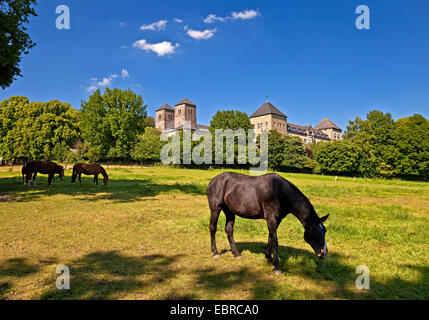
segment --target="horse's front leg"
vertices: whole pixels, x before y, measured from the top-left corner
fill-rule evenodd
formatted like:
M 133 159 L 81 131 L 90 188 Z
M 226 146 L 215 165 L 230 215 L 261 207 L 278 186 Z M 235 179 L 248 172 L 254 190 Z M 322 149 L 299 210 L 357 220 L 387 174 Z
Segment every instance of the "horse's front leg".
M 50 187 L 54 176 L 54 174 L 49 174 L 48 179 L 48 187 Z
M 81 183 L 81 175 L 83 174 L 80 174 L 78 175 L 79 183 Z
M 211 250 L 213 254 L 213 257 L 216 259 L 220 258 L 220 254 L 217 250 L 215 235 L 216 235 L 218 220 L 220 212 L 220 208 L 215 210 L 211 210 L 211 216 L 209 228 L 210 228 L 211 240 Z

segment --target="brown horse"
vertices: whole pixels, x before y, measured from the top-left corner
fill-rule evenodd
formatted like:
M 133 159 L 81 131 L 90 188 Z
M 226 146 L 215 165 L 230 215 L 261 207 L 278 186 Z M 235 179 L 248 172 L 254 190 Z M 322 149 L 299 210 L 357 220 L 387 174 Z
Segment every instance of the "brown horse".
M 43 174 L 48 174 L 48 186 L 51 186 L 52 181 L 55 175 L 55 174 L 59 174 L 62 181 L 64 177 L 64 168 L 61 166 L 53 162 L 34 161 L 30 161 L 25 163 L 22 169 L 23 181 L 25 175 L 25 185 L 31 188 L 31 179 L 35 187 L 36 185 L 36 178 L 38 173 Z
M 75 183 L 77 176 L 81 184 L 81 176 L 82 174 L 89 175 L 94 175 L 94 181 L 98 186 L 98 177 L 101 173 L 102 174 L 104 178 L 103 179 L 104 185 L 107 185 L 108 181 L 108 176 L 105 170 L 101 165 L 97 164 L 87 164 L 79 163 L 74 165 L 72 179 L 71 183 Z

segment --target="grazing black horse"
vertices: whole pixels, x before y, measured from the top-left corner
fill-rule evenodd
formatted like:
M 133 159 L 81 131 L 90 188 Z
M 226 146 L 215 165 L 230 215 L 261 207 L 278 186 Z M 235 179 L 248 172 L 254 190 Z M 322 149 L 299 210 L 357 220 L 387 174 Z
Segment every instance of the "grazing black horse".
M 36 178 L 38 173 L 44 174 L 48 174 L 48 186 L 51 186 L 52 181 L 55 175 L 55 174 L 59 174 L 61 181 L 64 177 L 64 168 L 61 166 L 53 162 L 34 161 L 30 161 L 25 163 L 22 169 L 23 180 L 25 174 L 25 183 L 29 188 L 31 185 L 31 179 L 33 179 L 33 184 L 36 185 Z
M 212 180 L 207 188 L 207 195 L 211 212 L 210 228 L 211 236 L 211 249 L 215 259 L 220 257 L 217 250 L 215 237 L 219 215 L 221 210 L 226 214 L 226 225 L 225 229 L 233 254 L 238 258 L 242 257 L 237 249 L 233 236 L 233 230 L 236 216 L 248 219 L 265 219 L 267 223 L 269 232 L 269 238 L 265 256 L 275 266 L 274 270 L 276 274 L 281 273 L 277 251 L 278 247 L 277 229 L 284 218 L 291 212 L 301 222 L 305 230 L 304 239 L 314 250 L 318 258 L 323 259 L 327 256 L 328 251 L 325 238 L 326 229 L 323 224 L 329 215 L 319 218 L 310 202 L 298 188 L 288 181 L 276 174 L 272 174 L 256 177 L 233 173 L 223 173 Z
M 108 176 L 105 170 L 101 165 L 97 164 L 87 164 L 79 163 L 74 165 L 72 179 L 71 183 L 75 183 L 77 176 L 81 184 L 81 176 L 82 174 L 89 175 L 94 175 L 94 181 L 98 186 L 98 177 L 101 173 L 103 175 L 103 179 L 104 185 L 107 185 L 108 181 Z

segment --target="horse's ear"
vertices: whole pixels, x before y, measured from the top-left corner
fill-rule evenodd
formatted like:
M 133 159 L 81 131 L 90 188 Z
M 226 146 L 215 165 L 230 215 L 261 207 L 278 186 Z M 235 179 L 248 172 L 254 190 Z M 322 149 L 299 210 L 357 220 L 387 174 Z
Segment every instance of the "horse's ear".
M 329 214 L 325 216 L 320 219 L 322 221 L 320 222 L 325 222 L 329 217 Z

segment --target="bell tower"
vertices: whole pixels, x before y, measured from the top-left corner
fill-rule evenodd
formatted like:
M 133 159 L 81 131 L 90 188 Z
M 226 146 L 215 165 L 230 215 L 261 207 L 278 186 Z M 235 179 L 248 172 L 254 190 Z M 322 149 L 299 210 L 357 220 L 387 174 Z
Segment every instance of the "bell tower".
M 168 129 L 173 129 L 174 127 L 174 117 L 175 119 L 174 109 L 170 106 L 168 104 L 164 104 L 157 110 L 156 111 L 156 118 L 155 120 L 156 124 L 156 128 L 162 132 Z
M 177 128 L 183 125 L 184 125 L 185 121 L 187 121 L 191 123 L 192 128 L 195 128 L 197 126 L 196 111 L 196 104 L 191 101 L 187 98 L 185 98 L 175 105 L 174 127 Z

